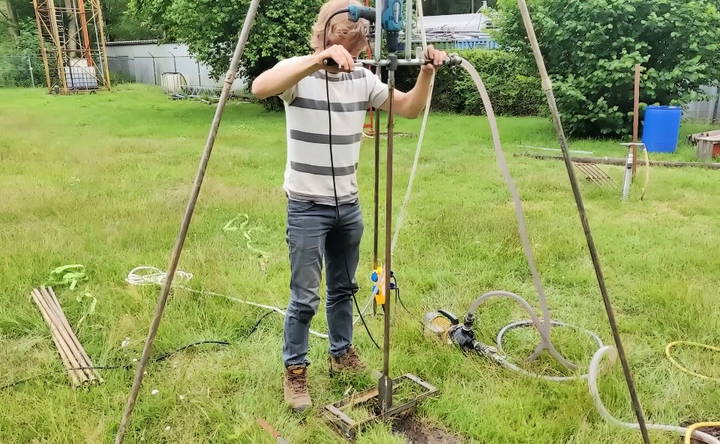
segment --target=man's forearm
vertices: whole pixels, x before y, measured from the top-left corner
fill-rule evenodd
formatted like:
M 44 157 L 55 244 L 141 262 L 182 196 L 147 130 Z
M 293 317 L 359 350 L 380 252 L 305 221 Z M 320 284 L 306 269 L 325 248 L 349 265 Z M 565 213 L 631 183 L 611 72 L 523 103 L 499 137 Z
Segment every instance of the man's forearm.
M 257 98 L 261 99 L 280 94 L 299 82 L 300 80 L 316 71 L 322 67 L 319 58 L 315 55 L 309 55 L 291 63 L 286 63 L 281 66 L 276 66 L 266 71 L 256 78 L 252 85 L 251 91 Z
M 432 71 L 421 70 L 414 87 L 403 96 L 398 97 L 399 100 L 396 99 L 396 112 L 403 117 L 412 118 L 416 118 L 423 110 L 426 104 L 427 96 L 431 86 L 432 78 Z

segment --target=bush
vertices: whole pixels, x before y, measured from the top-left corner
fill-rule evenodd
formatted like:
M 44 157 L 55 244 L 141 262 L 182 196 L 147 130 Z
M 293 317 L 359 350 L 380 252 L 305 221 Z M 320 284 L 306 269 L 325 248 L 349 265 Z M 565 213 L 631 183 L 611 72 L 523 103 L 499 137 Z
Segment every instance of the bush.
M 45 80 L 42 62 L 39 53 L 39 46 L 35 30 L 35 22 L 31 19 L 25 19 L 18 22 L 19 35 L 16 41 L 8 40 L 0 42 L 0 87 L 32 87 L 32 78 L 30 72 L 30 64 L 32 67 L 35 85 L 40 86 L 44 84 Z M 7 30 L 0 29 L 0 33 Z
M 641 102 L 682 105 L 699 98 L 701 85 L 717 85 L 720 75 L 720 16 L 717 0 L 691 0 L 680 2 L 669 0 L 531 0 L 529 4 L 540 45 L 556 90 L 558 105 L 568 132 L 576 136 L 619 136 L 627 134 L 631 127 L 633 100 L 633 66 L 639 62 L 646 70 L 642 79 Z M 502 0 L 498 40 L 503 47 L 520 55 L 529 66 L 534 64 L 515 0 Z
M 538 75 L 522 59 L 511 53 L 498 50 L 471 50 L 459 51 L 458 54 L 469 61 L 477 69 L 487 88 L 496 114 L 515 116 L 520 116 L 544 114 L 546 107 Z M 462 67 L 438 69 L 433 95 L 432 110 L 476 115 L 486 114 L 479 95 L 473 82 Z M 399 67 L 397 75 L 397 87 L 404 91 L 410 90 L 414 85 L 419 69 Z
M 519 116 L 543 114 L 546 107 L 539 78 L 519 57 L 511 53 L 498 50 L 469 50 L 458 53 L 477 69 L 487 88 L 496 113 L 502 115 Z M 433 97 L 433 110 L 454 112 L 468 114 L 484 114 L 485 111 L 475 85 L 462 67 L 454 67 L 450 69 L 440 69 L 437 75 Z

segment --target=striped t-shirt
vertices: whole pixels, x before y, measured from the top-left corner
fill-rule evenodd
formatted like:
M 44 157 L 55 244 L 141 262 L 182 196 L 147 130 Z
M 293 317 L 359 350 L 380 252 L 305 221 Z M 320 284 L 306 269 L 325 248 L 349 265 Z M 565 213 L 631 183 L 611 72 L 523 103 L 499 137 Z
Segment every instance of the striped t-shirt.
M 304 78 L 280 95 L 284 102 L 286 114 L 287 156 L 283 188 L 290 199 L 313 202 L 325 205 L 335 205 L 329 144 L 328 120 L 325 71 L 319 70 Z M 343 204 L 355 202 L 358 198 L 357 173 L 363 126 L 368 106 L 379 108 L 388 98 L 387 86 L 367 68 L 356 68 L 352 73 L 329 73 L 329 88 L 331 108 L 333 161 L 338 203 Z M 291 58 L 279 63 L 289 62 L 298 58 Z

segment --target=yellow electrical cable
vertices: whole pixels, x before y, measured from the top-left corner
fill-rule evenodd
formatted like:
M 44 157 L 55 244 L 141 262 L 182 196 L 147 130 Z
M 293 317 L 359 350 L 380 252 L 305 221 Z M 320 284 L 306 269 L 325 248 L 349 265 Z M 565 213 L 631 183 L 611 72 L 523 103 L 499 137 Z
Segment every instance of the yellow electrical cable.
M 683 372 L 706 380 L 720 381 L 720 377 L 709 376 L 694 372 L 681 364 L 671 356 L 671 349 L 677 345 L 685 345 L 694 346 L 717 352 L 720 352 L 720 347 L 716 347 L 695 342 L 685 341 L 675 341 L 668 344 L 665 349 L 666 356 L 672 364 Z
M 703 422 L 697 423 L 692 425 L 688 427 L 684 439 L 684 444 L 691 444 L 692 440 L 692 434 L 698 429 L 704 427 L 716 427 L 720 426 L 720 422 Z

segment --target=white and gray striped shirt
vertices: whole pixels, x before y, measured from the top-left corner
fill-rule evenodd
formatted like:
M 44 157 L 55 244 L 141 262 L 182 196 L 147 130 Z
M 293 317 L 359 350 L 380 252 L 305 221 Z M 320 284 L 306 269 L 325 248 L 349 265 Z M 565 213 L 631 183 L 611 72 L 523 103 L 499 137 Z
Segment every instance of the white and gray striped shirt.
M 284 102 L 286 114 L 287 148 L 287 159 L 283 187 L 289 198 L 294 200 L 309 201 L 325 205 L 335 205 L 330 156 L 325 71 L 320 70 L 303 79 L 280 95 Z M 388 98 L 387 86 L 367 68 L 356 68 L 354 72 L 346 73 L 328 74 L 331 107 L 333 160 L 338 202 L 342 204 L 355 202 L 358 198 L 357 173 L 363 126 L 368 106 L 379 108 Z M 279 65 L 299 59 L 296 57 L 282 61 Z

